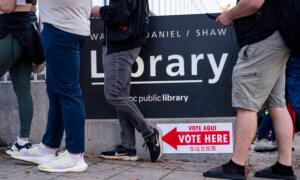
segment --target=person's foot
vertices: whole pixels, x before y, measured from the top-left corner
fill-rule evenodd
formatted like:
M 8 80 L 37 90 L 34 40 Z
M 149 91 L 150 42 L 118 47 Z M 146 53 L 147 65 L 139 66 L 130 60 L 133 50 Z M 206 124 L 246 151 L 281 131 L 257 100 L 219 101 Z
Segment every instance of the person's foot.
M 17 152 L 15 152 L 11 153 L 11 156 L 16 159 L 27 162 L 29 162 L 37 164 L 41 164 L 46 163 L 54 159 L 55 158 L 55 154 L 57 149 L 51 149 L 44 146 L 41 142 L 40 144 L 36 144 L 29 148 L 28 149 L 24 148 Z
M 105 159 L 114 160 L 121 160 L 134 161 L 138 160 L 138 156 L 136 154 L 136 150 L 134 149 L 128 149 L 124 147 L 121 145 L 116 145 L 112 150 L 108 150 L 103 152 L 101 152 L 101 157 Z
M 296 180 L 297 178 L 294 174 L 294 172 L 291 166 L 287 166 L 283 165 L 278 162 L 276 164 L 272 166 L 257 172 L 253 175 L 256 177 L 265 178 L 277 179 L 292 180 Z
M 209 170 L 208 171 L 203 173 L 203 176 L 207 177 L 218 178 L 226 179 L 241 180 L 246 180 L 245 171 L 245 167 L 243 166 L 241 166 L 235 163 L 231 160 L 229 162 L 225 164 L 214 168 Z
M 22 149 L 29 149 L 32 145 L 32 144 L 28 142 L 30 141 L 27 141 L 21 140 L 18 136 L 17 141 L 14 142 L 12 146 L 7 148 L 5 152 L 7 153 L 5 154 L 11 155 L 13 153 L 18 152 Z
M 254 150 L 254 151 L 259 152 L 272 152 L 277 151 L 277 146 L 276 142 L 270 141 L 266 139 L 261 139 L 263 140 L 258 140 L 255 145 Z
M 49 172 L 61 172 L 65 173 L 72 172 L 85 172 L 88 167 L 84 159 L 83 154 L 77 154 L 79 155 L 69 153 L 66 149 L 63 153 L 59 154 L 56 158 L 49 162 L 44 164 L 39 165 L 38 168 L 40 171 Z
M 161 157 L 163 152 L 162 145 L 162 134 L 160 130 L 161 129 L 156 128 L 152 128 L 154 129 L 154 133 L 150 136 L 151 137 L 145 138 L 145 141 L 149 150 L 150 154 L 150 158 L 152 162 L 154 162 L 158 161 Z

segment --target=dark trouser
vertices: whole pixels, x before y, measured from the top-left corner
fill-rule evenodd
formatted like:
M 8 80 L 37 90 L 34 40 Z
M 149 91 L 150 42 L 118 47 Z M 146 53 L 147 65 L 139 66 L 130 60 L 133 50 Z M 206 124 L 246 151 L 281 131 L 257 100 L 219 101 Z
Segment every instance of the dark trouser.
M 80 58 L 80 50 L 85 41 L 86 37 L 65 32 L 56 28 L 49 24 L 45 24 L 44 28 L 41 34 L 42 42 L 44 50 L 47 67 L 46 72 L 46 79 L 47 91 L 49 99 L 49 110 L 46 131 L 43 137 L 42 143 L 53 148 L 59 148 L 63 136 L 63 132 L 65 131 L 66 137 L 66 149 L 71 153 L 80 153 L 84 152 L 84 146 L 85 114 L 83 100 L 79 80 Z
M 23 53 L 22 48 L 18 39 L 12 36 L 12 34 L 8 34 L 0 40 L 0 47 L 1 51 L 0 56 L 0 77 L 4 75 L 8 71 L 9 71 L 13 86 L 15 92 L 17 97 L 19 114 L 20 122 L 20 137 L 25 138 L 29 137 L 30 133 L 33 113 L 33 105 L 30 87 L 31 69 L 31 61 L 25 58 Z
M 273 128 L 273 124 L 271 116 L 268 114 L 269 115 L 265 115 L 263 118 L 259 129 L 258 140 L 266 139 L 269 140 L 274 141 L 276 140 L 275 136 L 275 132 Z M 272 135 L 270 138 L 269 136 L 271 130 Z
M 105 46 L 103 49 L 103 66 L 105 77 L 104 91 L 107 102 L 114 107 L 117 111 L 120 124 L 121 128 L 121 145 L 127 148 L 131 149 L 135 149 L 135 129 L 142 134 L 145 139 L 150 136 L 154 133 L 153 129 L 147 122 L 139 109 L 136 104 L 129 99 L 130 93 L 130 85 L 131 79 L 132 65 L 137 57 L 140 51 L 140 47 L 133 49 L 125 51 L 108 54 Z
M 291 104 L 293 108 L 298 115 L 300 114 L 300 57 L 295 57 L 291 56 L 287 64 L 286 77 L 286 88 L 288 100 Z

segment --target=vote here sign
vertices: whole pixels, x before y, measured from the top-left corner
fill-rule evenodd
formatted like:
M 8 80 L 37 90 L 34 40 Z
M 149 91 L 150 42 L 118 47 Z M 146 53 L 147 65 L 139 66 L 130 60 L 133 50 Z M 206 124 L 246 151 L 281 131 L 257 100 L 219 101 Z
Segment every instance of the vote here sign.
M 233 153 L 233 142 L 232 123 L 204 123 L 202 124 L 158 124 L 157 126 L 162 130 L 163 136 L 163 152 L 166 153 Z

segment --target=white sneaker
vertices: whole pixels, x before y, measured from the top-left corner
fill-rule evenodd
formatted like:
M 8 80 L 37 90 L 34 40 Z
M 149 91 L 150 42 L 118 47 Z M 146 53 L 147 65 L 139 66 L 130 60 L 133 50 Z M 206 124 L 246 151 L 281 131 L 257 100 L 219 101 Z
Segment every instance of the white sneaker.
M 254 151 L 259 152 L 270 152 L 277 151 L 277 146 L 276 142 L 270 141 L 266 139 L 262 139 L 262 140 L 257 141 L 255 145 Z
M 29 144 L 29 141 L 25 141 L 18 138 L 20 137 L 17 137 L 17 141 L 15 141 L 11 147 L 7 148 L 5 152 L 6 152 L 7 155 L 12 155 L 10 154 L 15 153 L 19 151 L 24 148 L 27 149 L 28 149 L 32 146 L 30 142 Z
M 66 150 L 58 156 L 53 160 L 49 162 L 38 166 L 38 169 L 42 171 L 49 172 L 65 172 L 63 173 L 72 172 L 85 172 L 88 166 L 84 160 L 83 155 L 84 154 L 75 155 L 70 153 Z
M 20 151 L 12 153 L 11 156 L 16 159 L 20 160 L 37 164 L 43 164 L 55 159 L 55 154 L 57 150 L 58 149 L 52 149 L 46 148 L 41 142 L 40 144 L 36 144 L 31 147 L 32 148 L 26 149 L 21 149 Z

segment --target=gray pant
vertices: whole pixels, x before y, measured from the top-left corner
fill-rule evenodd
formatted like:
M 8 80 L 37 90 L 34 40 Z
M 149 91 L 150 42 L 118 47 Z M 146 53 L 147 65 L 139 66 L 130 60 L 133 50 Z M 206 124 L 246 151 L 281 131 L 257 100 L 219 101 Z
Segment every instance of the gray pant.
M 129 99 L 130 93 L 130 85 L 131 79 L 132 65 L 137 57 L 140 51 L 140 47 L 133 49 L 125 51 L 118 52 L 107 54 L 107 48 L 103 46 L 103 67 L 105 76 L 104 87 L 104 91 L 107 102 L 117 110 L 117 112 L 121 128 L 121 145 L 127 148 L 131 149 L 135 149 L 135 129 L 142 134 L 145 139 L 154 133 L 153 129 L 147 122 L 139 109 L 136 104 Z

